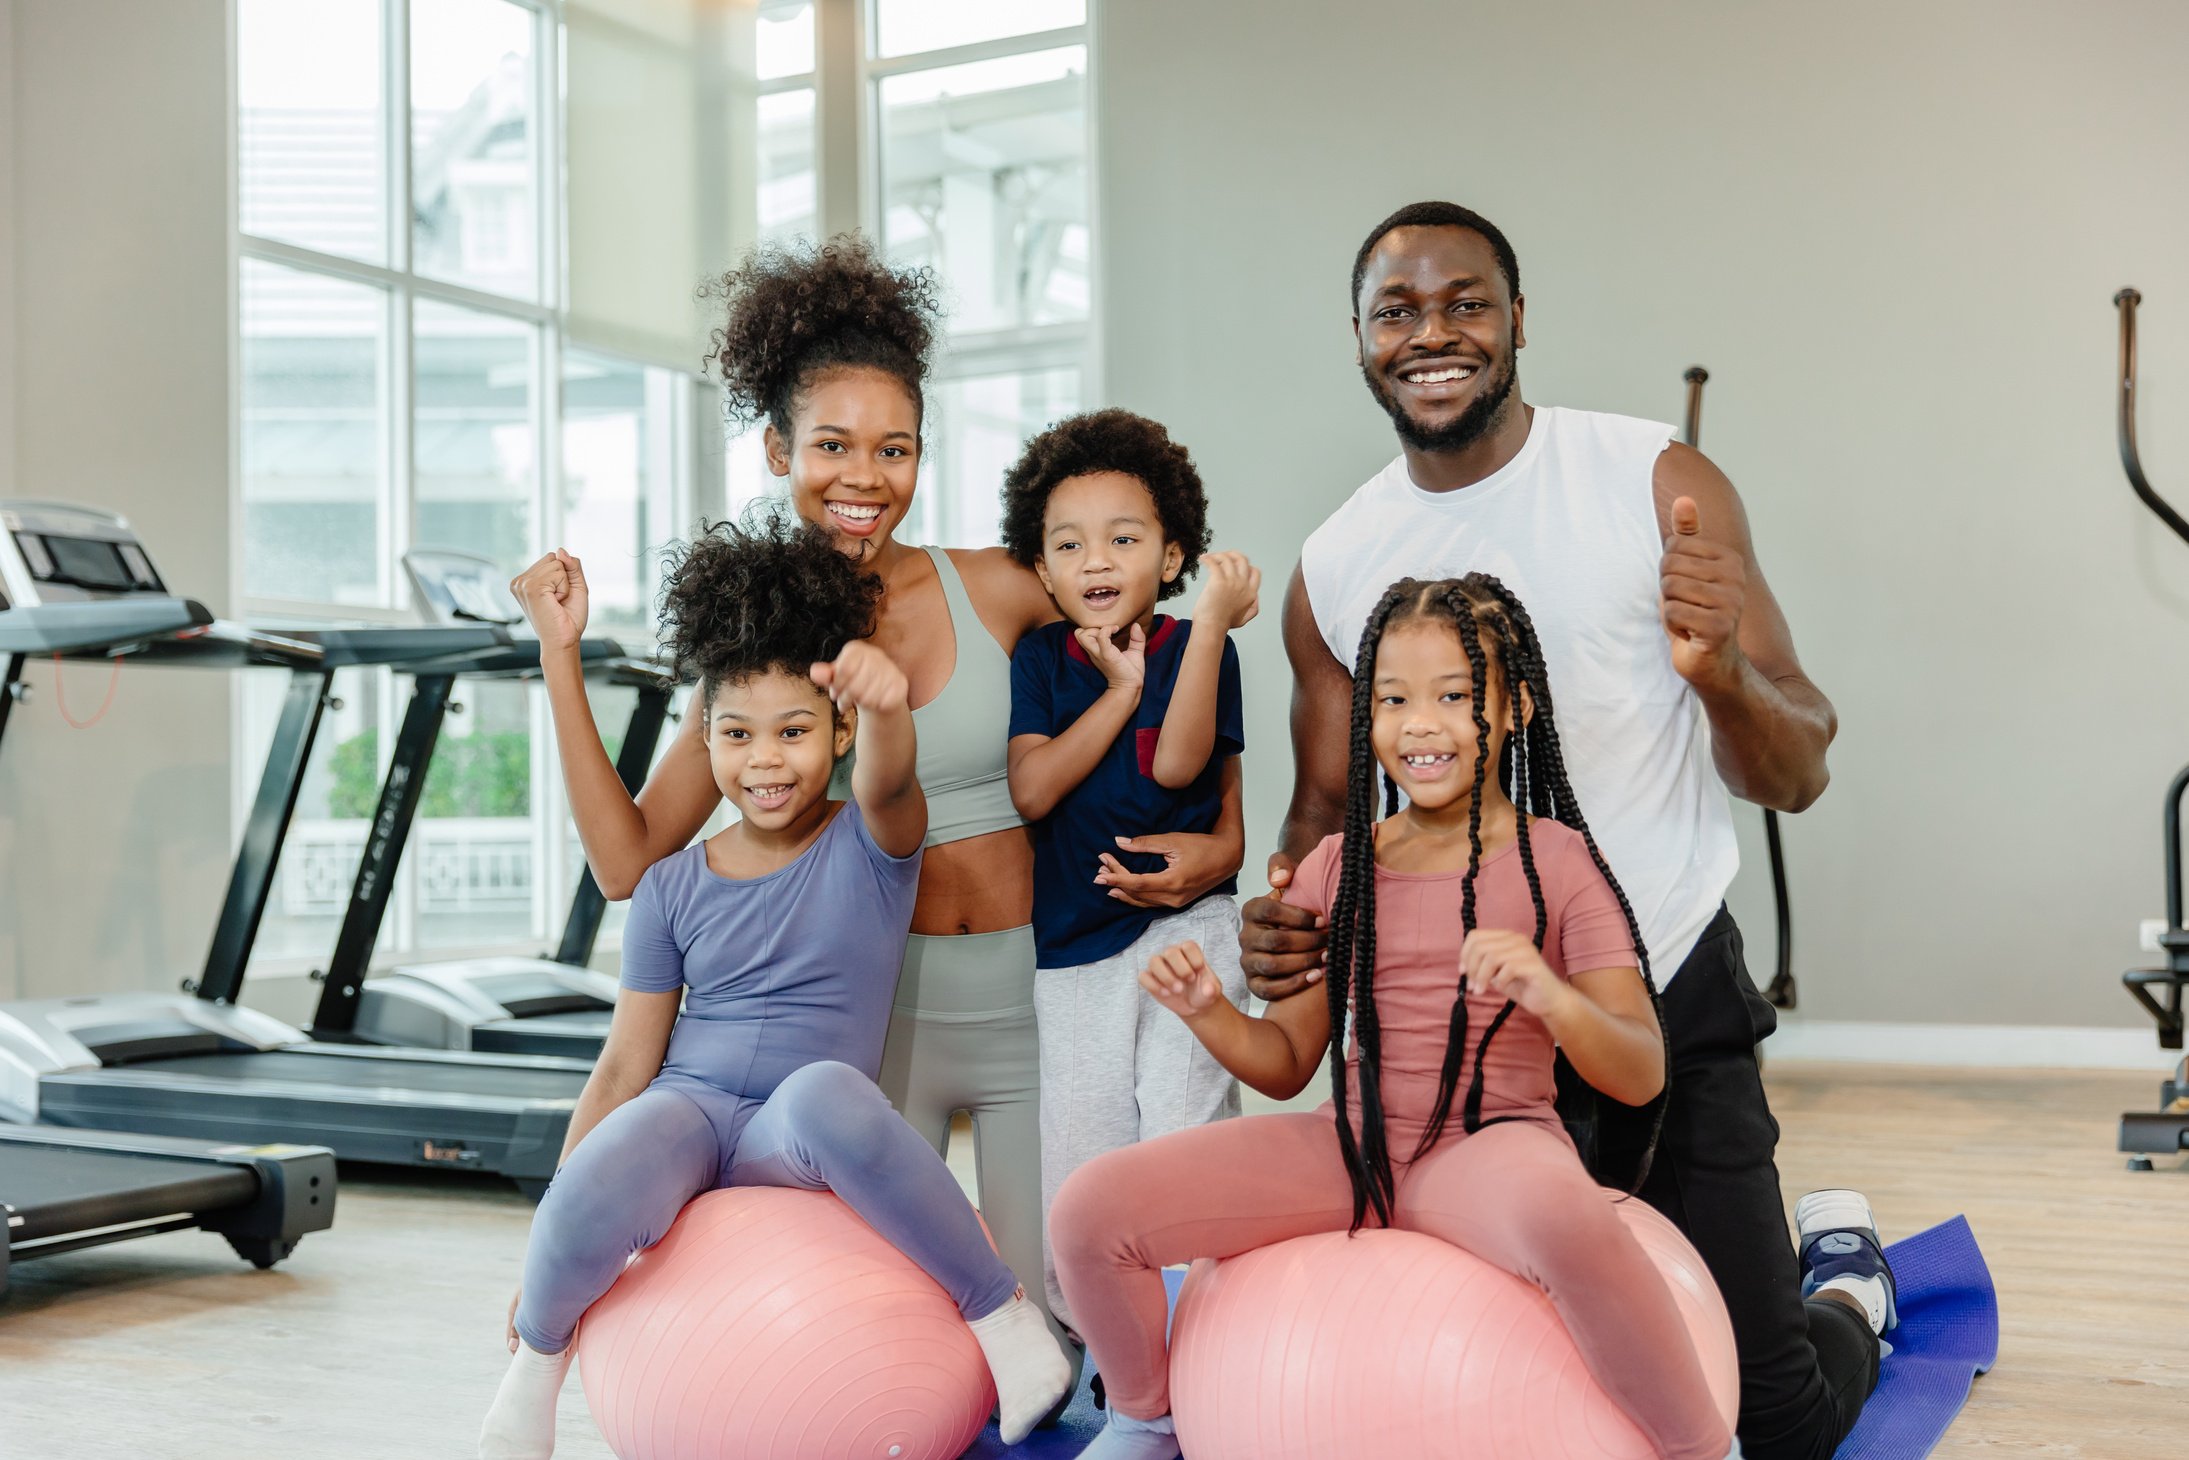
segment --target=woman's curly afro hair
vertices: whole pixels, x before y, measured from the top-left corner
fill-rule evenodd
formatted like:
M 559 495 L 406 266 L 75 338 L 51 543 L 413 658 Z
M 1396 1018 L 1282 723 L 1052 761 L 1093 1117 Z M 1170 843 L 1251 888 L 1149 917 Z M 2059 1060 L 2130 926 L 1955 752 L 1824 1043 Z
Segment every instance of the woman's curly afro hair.
M 765 421 L 788 436 L 796 401 L 818 373 L 839 368 L 873 367 L 895 376 L 924 414 L 923 384 L 939 320 L 939 284 L 931 269 L 894 270 L 864 237 L 846 232 L 816 246 L 760 245 L 704 292 L 726 305 L 725 321 L 712 334 L 708 363 L 725 388 L 727 414 L 738 431 Z
M 848 642 L 871 634 L 884 588 L 878 575 L 863 573 L 834 545 L 830 532 L 765 503 L 741 522 L 721 522 L 668 552 L 660 601 L 663 638 L 678 673 L 701 677 L 703 702 L 711 704 L 717 688 L 777 669 L 804 678 L 813 663 L 833 660 Z
M 1151 493 L 1166 540 L 1181 547 L 1183 559 L 1179 575 L 1159 587 L 1158 600 L 1180 594 L 1210 543 L 1205 488 L 1189 454 L 1159 423 L 1126 410 L 1111 408 L 1067 418 L 1030 440 L 1003 481 L 1001 542 L 1012 558 L 1031 568 L 1042 554 L 1045 505 L 1058 485 L 1070 477 L 1102 472 L 1117 472 L 1137 478 Z

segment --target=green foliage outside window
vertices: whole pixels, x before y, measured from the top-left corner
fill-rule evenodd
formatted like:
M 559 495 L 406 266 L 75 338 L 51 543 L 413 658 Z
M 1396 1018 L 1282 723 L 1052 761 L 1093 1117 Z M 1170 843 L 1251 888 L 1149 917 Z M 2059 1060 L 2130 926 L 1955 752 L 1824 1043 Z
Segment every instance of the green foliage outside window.
M 525 731 L 500 731 L 439 739 L 423 790 L 418 815 L 430 818 L 523 818 L 529 816 L 530 737 Z M 376 729 L 369 729 L 335 746 L 328 761 L 332 779 L 328 814 L 335 819 L 370 819 L 377 803 L 381 777 Z M 605 747 L 611 760 L 619 753 L 619 735 Z

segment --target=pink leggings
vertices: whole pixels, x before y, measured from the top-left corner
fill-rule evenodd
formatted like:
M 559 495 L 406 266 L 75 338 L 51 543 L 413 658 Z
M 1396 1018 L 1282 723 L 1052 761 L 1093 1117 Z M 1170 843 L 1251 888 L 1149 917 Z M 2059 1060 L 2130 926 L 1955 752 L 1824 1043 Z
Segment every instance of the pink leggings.
M 1303 1235 L 1347 1229 L 1353 1207 L 1329 1106 L 1318 1112 L 1232 1119 L 1168 1135 L 1098 1157 L 1067 1178 L 1053 1206 L 1050 1235 L 1062 1290 L 1117 1411 L 1148 1419 L 1168 1412 L 1165 1266 L 1202 1257 L 1221 1258 Z M 1669 1291 L 1555 1125 L 1530 1121 L 1497 1124 L 1466 1137 L 1448 1137 L 1422 1159 L 1398 1167 L 1393 1227 L 1439 1237 L 1544 1288 L 1593 1374 L 1668 1460 L 1722 1460 L 1732 1446 Z M 1393 1131 L 1394 1150 L 1412 1148 Z

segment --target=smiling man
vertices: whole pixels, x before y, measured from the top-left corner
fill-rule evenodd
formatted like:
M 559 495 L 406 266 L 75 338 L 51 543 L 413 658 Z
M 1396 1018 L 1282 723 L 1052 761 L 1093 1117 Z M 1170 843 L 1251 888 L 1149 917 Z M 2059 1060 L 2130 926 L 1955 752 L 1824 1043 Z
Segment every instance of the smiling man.
M 1723 473 L 1657 422 L 1525 403 L 1516 376 L 1525 312 L 1515 251 L 1489 220 L 1451 203 L 1404 207 L 1371 232 L 1355 260 L 1351 293 L 1358 360 L 1369 391 L 1391 418 L 1402 450 L 1309 537 L 1285 600 L 1283 633 L 1294 672 L 1295 791 L 1269 878 L 1278 892 L 1247 905 L 1241 948 L 1255 993 L 1276 1000 L 1317 983 L 1325 932 L 1281 896 L 1296 860 L 1343 824 L 1353 664 L 1366 615 L 1394 580 L 1492 572 L 1526 604 L 1541 641 L 1577 800 L 1634 910 L 1659 985 L 1673 1062 L 1664 1127 L 1642 1195 L 1683 1228 L 1717 1277 L 1732 1316 L 1743 1370 L 1739 1435 L 1749 1460 L 1829 1457 L 1873 1388 L 1892 1289 L 1867 1202 L 1857 1192 L 1813 1192 L 1798 1209 L 1800 1256 L 1789 1247 L 1756 1048 L 1776 1020 L 1745 971 L 1739 933 L 1722 900 L 1739 863 L 1726 790 L 1769 807 L 1798 812 L 1824 791 L 1835 712 L 1800 669 L 1787 625 L 1759 569 L 1740 498 Z M 1650 1141 L 1648 1112 L 1599 1099 L 1595 1130 L 1603 1169 L 1631 1173 Z

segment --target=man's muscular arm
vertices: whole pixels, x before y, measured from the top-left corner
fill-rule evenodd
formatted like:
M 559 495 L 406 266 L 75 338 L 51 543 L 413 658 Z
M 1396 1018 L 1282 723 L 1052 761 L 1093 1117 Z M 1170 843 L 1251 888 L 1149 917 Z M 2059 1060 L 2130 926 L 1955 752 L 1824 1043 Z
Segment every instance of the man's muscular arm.
M 1272 894 L 1251 900 L 1242 911 L 1242 964 L 1253 992 L 1264 1000 L 1279 1000 L 1319 981 L 1327 933 L 1318 917 L 1282 902 L 1283 892 L 1298 861 L 1343 823 L 1352 690 L 1351 674 L 1332 656 L 1317 627 L 1301 573 L 1296 569 L 1288 586 L 1283 609 L 1283 636 L 1295 680 L 1290 722 L 1295 762 L 1295 790 L 1282 827 L 1279 850 L 1269 858 L 1268 873 Z
M 1837 730 L 1833 705 L 1800 668 L 1788 624 L 1761 571 L 1738 492 L 1724 474 L 1699 451 L 1674 443 L 1659 458 L 1653 475 L 1656 512 L 1665 547 L 1661 570 L 1661 615 L 1677 672 L 1695 688 L 1709 717 L 1716 768 L 1734 794 L 1770 808 L 1796 813 L 1814 802 L 1829 782 L 1825 753 Z

